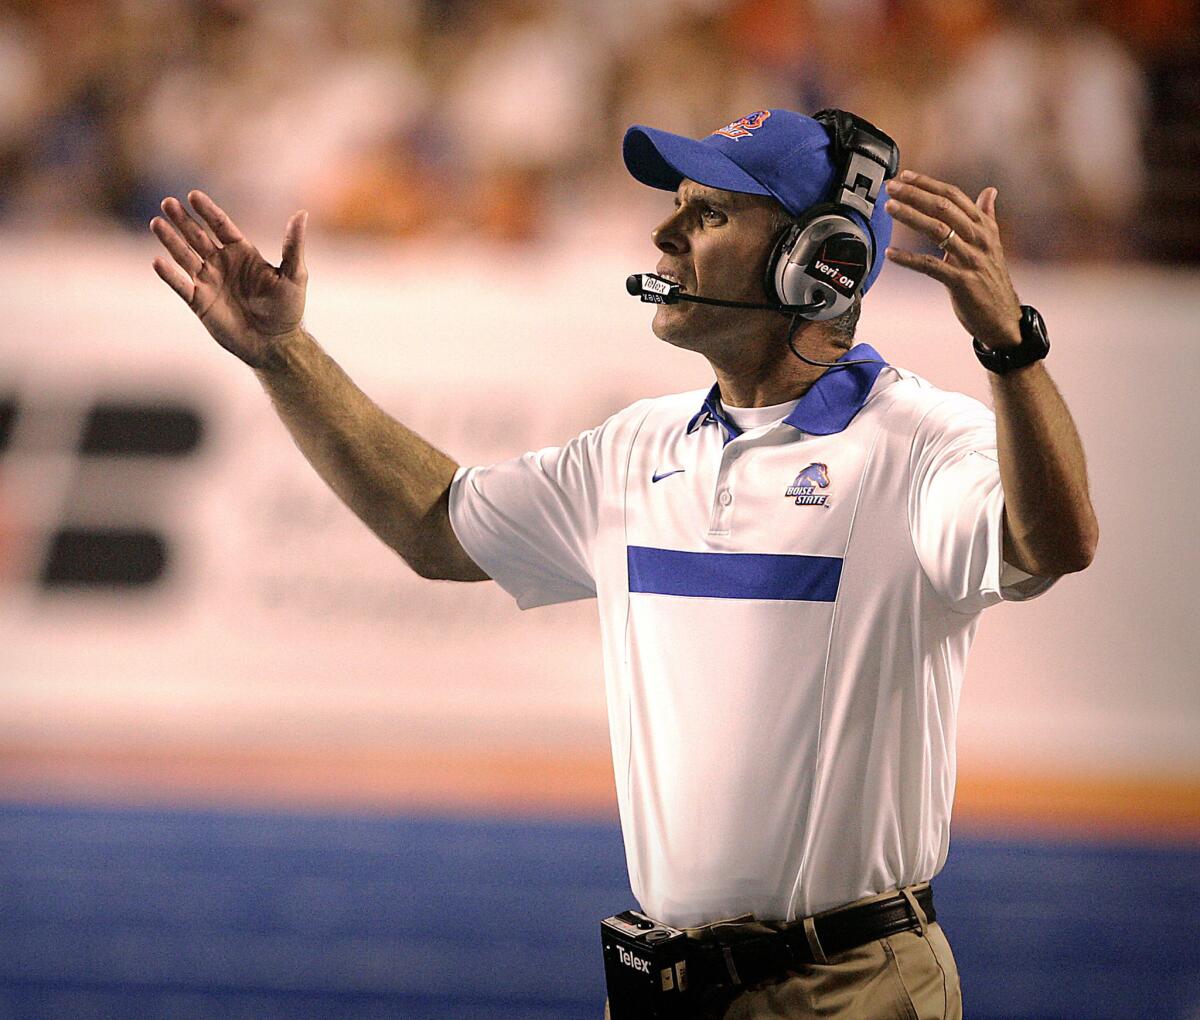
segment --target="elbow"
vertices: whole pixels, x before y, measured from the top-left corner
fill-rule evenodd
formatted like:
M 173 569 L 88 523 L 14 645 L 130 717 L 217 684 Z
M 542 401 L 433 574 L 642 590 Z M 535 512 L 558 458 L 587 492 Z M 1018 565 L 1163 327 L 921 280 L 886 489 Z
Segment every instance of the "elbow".
M 1079 572 L 1090 566 L 1094 559 L 1099 540 L 1099 531 L 1098 522 L 1093 512 L 1081 531 L 1076 553 L 1070 572 Z
M 1095 545 L 1093 544 L 1085 548 L 1071 566 L 1071 569 L 1067 572 L 1079 572 L 1088 568 L 1093 562 L 1095 555 Z
M 1080 572 L 1088 568 L 1094 560 L 1099 538 L 1098 525 L 1094 517 L 1083 527 L 1073 541 L 1061 545 L 1052 560 L 1047 566 L 1051 568 L 1046 573 L 1053 576 Z
M 407 564 L 419 577 L 429 580 L 456 580 L 460 579 L 456 574 L 454 563 L 449 555 L 441 553 L 437 550 L 426 547 L 417 552 L 410 551 L 400 554 Z
M 420 577 L 431 580 L 471 582 L 491 579 L 468 555 L 450 531 L 442 530 L 433 535 L 427 535 L 424 541 L 397 550 L 410 568 Z
M 1088 568 L 1094 560 L 1094 547 L 1089 548 L 1082 548 L 1064 557 L 1055 563 L 1053 569 L 1049 571 L 1050 575 L 1061 575 L 1080 572 Z
M 443 580 L 447 579 L 441 565 L 431 559 L 412 557 L 405 557 L 405 561 L 412 570 L 421 578 L 431 580 Z
M 476 582 L 490 580 L 490 576 L 467 558 L 456 562 L 421 560 L 406 560 L 411 569 L 423 579 L 462 582 Z
M 1007 561 L 1033 576 L 1054 577 L 1080 572 L 1088 568 L 1094 560 L 1099 537 L 1099 529 L 1094 515 L 1089 515 L 1087 520 L 1078 522 L 1077 526 L 1067 529 L 1061 527 L 1053 532 L 1029 535 L 1019 543 L 1012 537 L 1012 547 L 1006 546 Z
M 470 582 L 490 580 L 489 576 L 470 558 L 455 534 L 444 502 L 423 520 L 423 527 L 407 535 L 405 542 L 394 546 L 406 563 L 418 576 L 430 580 Z
M 1085 569 L 1093 562 L 1098 544 L 1099 538 L 1099 531 L 1098 526 L 1093 519 L 1091 528 L 1088 533 L 1080 562 L 1079 570 Z

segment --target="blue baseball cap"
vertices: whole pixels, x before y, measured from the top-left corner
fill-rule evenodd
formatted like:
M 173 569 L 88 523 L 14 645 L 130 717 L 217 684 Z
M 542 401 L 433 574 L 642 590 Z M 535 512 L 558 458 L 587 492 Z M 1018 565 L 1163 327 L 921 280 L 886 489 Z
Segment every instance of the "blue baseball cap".
M 720 128 L 701 141 L 640 125 L 630 126 L 623 139 L 624 164 L 635 179 L 651 187 L 674 192 L 684 178 L 721 190 L 775 197 L 792 216 L 799 216 L 816 204 L 831 201 L 838 172 L 833 160 L 833 146 L 827 129 L 817 120 L 785 109 L 760 110 Z M 869 223 L 855 210 L 845 209 L 846 214 L 871 232 L 875 242 L 874 259 L 862 288 L 865 294 L 880 272 L 884 262 L 884 251 L 892 236 L 892 217 L 884 208 L 884 195 L 880 195 Z

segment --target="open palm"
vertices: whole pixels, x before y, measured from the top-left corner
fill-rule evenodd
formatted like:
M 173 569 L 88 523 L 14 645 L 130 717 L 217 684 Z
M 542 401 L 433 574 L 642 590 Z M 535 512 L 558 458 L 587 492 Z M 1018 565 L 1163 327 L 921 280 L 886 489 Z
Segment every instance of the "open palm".
M 298 328 L 304 311 L 307 274 L 302 253 L 307 212 L 294 213 L 287 225 L 280 264 L 277 268 L 267 262 L 222 209 L 202 191 L 190 191 L 187 201 L 208 229 L 195 219 L 177 199 L 169 197 L 160 204 L 165 217 L 152 219 L 150 228 L 167 250 L 176 266 L 160 254 L 153 262 L 155 271 L 188 305 L 219 344 L 251 366 L 257 368 L 270 366 L 280 339 Z

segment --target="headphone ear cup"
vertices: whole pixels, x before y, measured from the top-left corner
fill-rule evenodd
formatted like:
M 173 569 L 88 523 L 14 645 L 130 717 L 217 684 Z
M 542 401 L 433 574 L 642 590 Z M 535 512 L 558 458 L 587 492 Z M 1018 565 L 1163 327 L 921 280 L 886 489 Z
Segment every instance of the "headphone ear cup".
M 871 238 L 863 229 L 834 206 L 827 204 L 813 209 L 781 238 L 772 253 L 769 290 L 782 305 L 802 305 L 824 300 L 824 307 L 801 315 L 804 319 L 821 321 L 837 317 L 849 309 L 871 262 Z M 855 266 L 855 270 L 836 267 L 825 259 L 835 260 L 839 267 Z M 831 249 L 835 254 L 824 254 Z
M 802 224 L 794 223 L 781 233 L 775 244 L 767 261 L 765 270 L 764 289 L 769 300 L 784 304 L 790 303 L 778 292 L 777 279 L 780 268 L 789 258 L 802 229 Z

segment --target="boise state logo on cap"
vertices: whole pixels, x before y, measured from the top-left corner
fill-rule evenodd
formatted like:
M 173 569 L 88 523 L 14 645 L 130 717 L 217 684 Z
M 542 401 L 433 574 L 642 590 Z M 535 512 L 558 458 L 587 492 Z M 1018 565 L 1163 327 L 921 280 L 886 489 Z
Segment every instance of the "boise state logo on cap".
M 771 115 L 770 110 L 760 110 L 746 117 L 741 118 L 713 132 L 714 135 L 720 135 L 737 140 L 744 137 L 749 137 L 753 131 L 760 127 Z

